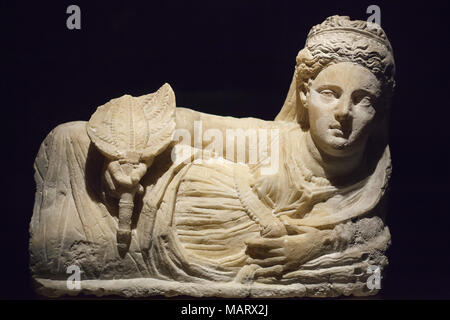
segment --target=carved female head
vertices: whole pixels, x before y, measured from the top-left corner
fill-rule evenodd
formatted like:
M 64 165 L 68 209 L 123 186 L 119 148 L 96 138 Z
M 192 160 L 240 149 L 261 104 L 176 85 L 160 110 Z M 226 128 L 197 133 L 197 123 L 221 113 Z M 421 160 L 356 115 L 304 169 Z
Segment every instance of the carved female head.
M 380 126 L 388 107 L 395 83 L 394 79 L 395 65 L 391 47 L 384 32 L 378 25 L 362 21 L 352 21 L 347 17 L 333 16 L 311 29 L 304 48 L 299 52 L 294 76 L 286 102 L 276 120 L 297 121 L 303 130 L 310 130 L 311 136 L 321 150 L 336 156 L 350 153 L 363 147 L 376 126 Z

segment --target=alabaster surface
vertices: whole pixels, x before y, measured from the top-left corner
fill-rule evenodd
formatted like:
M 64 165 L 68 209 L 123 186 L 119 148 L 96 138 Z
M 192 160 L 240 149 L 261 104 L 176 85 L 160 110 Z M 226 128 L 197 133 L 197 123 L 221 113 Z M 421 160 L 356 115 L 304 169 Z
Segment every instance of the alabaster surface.
M 394 84 L 394 62 L 391 45 L 379 25 L 361 21 L 352 21 L 347 17 L 333 16 L 311 29 L 304 48 L 299 52 L 289 92 L 280 112 L 274 121 L 216 116 L 176 106 L 175 93 L 167 83 L 156 92 L 136 98 L 128 95 L 113 99 L 97 109 L 88 122 L 81 121 L 62 124 L 51 131 L 42 144 L 35 161 L 36 198 L 30 229 L 30 251 L 32 275 L 39 293 L 49 296 L 81 293 L 138 297 L 157 295 L 175 295 L 237 297 L 332 297 L 342 295 L 374 295 L 380 287 L 367 286 L 373 265 L 382 273 L 388 263 L 385 253 L 390 244 L 390 232 L 384 222 L 386 190 L 389 180 L 391 164 L 387 136 L 387 121 Z M 69 266 L 77 266 L 81 271 L 80 285 L 76 289 L 67 285 Z

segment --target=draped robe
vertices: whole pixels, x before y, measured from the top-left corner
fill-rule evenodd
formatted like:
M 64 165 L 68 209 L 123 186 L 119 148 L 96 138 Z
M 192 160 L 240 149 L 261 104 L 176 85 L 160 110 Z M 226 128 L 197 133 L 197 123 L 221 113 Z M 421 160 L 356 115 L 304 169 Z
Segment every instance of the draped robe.
M 382 202 L 390 171 L 389 147 L 367 153 L 365 169 L 357 181 L 345 186 L 334 186 L 309 174 L 296 156 L 300 147 L 304 147 L 304 133 L 297 124 L 280 122 L 270 124 L 280 129 L 280 166 L 276 175 L 261 175 L 260 165 L 248 165 L 225 160 L 220 163 L 208 162 L 172 163 L 170 159 L 171 147 L 157 158 L 142 180 L 145 191 L 143 197 L 136 200 L 131 244 L 128 253 L 121 258 L 117 251 L 117 203 L 102 192 L 101 177 L 103 158 L 90 141 L 86 133 L 85 122 L 74 122 L 59 126 L 51 132 L 42 144 L 35 162 L 36 200 L 30 228 L 31 236 L 30 247 L 32 272 L 36 278 L 67 279 L 66 268 L 72 264 L 80 265 L 85 279 L 150 278 L 188 282 L 233 281 L 247 263 L 245 240 L 261 236 L 256 216 L 258 210 L 267 210 L 276 217 L 287 215 L 300 221 L 303 225 L 321 229 L 343 228 L 348 231 L 347 245 L 306 263 L 304 269 L 291 272 L 282 279 L 266 279 L 266 282 L 298 282 L 327 280 L 331 274 L 345 275 L 350 271 L 341 266 L 350 266 L 355 272 L 367 258 L 363 247 L 368 243 L 383 252 L 390 240 L 389 231 L 378 218 L 365 221 L 374 232 L 367 235 L 358 235 L 358 228 L 353 226 L 359 218 L 376 216 Z M 319 271 L 312 274 L 308 271 L 313 265 Z

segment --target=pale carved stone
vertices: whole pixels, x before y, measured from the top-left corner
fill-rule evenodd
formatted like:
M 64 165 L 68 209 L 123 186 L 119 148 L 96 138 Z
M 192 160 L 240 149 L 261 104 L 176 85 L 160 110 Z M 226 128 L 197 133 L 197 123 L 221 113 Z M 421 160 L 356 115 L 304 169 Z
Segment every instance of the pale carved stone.
M 386 133 L 390 99 L 394 88 L 394 61 L 391 46 L 379 25 L 361 21 L 352 21 L 345 17 L 333 16 L 311 30 L 304 49 L 299 52 L 291 85 L 285 102 L 274 122 L 250 118 L 240 119 L 210 115 L 175 106 L 175 95 L 167 83 L 158 92 L 139 97 L 123 96 L 99 107 L 88 122 L 73 122 L 58 126 L 44 139 L 35 162 L 36 198 L 30 229 L 31 268 L 38 292 L 51 296 L 83 292 L 98 295 L 118 294 L 126 296 L 175 295 L 241 297 L 284 297 L 358 295 L 373 295 L 379 288 L 366 285 L 375 265 L 381 272 L 388 263 L 385 253 L 390 243 L 390 232 L 384 221 L 384 203 L 391 165 Z M 68 268 L 74 265 L 82 271 L 80 288 L 67 287 Z M 230 145 L 228 141 L 218 141 L 232 132 L 238 139 Z M 245 142 L 245 155 L 229 151 Z

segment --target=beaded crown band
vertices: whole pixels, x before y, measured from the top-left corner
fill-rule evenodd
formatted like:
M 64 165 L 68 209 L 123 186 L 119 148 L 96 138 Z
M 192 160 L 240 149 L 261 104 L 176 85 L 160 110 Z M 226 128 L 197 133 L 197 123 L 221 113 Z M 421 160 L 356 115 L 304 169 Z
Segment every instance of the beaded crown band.
M 392 47 L 384 31 L 378 24 L 359 20 L 352 21 L 348 16 L 339 16 L 335 15 L 327 18 L 324 22 L 311 28 L 311 29 L 307 37 L 306 44 L 310 43 L 312 39 L 319 35 L 338 33 L 351 33 L 360 35 L 376 41 L 386 47 L 392 53 Z

